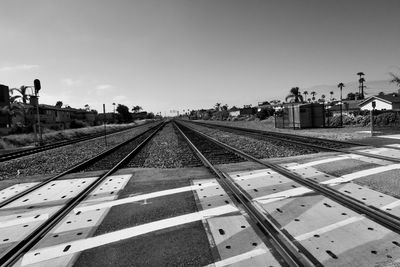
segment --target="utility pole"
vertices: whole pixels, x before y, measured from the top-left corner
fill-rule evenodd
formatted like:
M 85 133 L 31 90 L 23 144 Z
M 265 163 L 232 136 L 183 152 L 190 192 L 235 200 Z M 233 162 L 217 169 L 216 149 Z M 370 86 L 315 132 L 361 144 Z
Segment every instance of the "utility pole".
M 107 148 L 107 140 L 106 125 L 106 117 L 105 108 L 105 104 L 103 104 L 103 113 L 104 119 L 103 118 L 104 131 L 104 135 L 105 145 Z

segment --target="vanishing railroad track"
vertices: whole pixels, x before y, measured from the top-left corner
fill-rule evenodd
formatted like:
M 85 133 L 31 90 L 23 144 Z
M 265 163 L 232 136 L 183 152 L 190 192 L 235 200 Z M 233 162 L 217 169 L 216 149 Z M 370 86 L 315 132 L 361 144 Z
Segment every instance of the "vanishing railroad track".
M 184 121 L 186 122 L 204 126 L 210 128 L 217 129 L 237 134 L 244 135 L 263 140 L 277 140 L 284 141 L 290 143 L 311 147 L 321 150 L 334 151 L 338 149 L 342 149 L 360 146 L 365 146 L 367 145 L 354 142 L 349 142 L 336 140 L 332 140 L 314 137 L 304 136 L 292 134 L 277 132 L 244 128 L 206 123 L 194 121 Z
M 227 126 L 204 123 L 201 122 L 181 121 L 187 123 L 191 123 L 195 125 L 199 125 L 232 133 L 266 141 L 273 140 L 277 140 L 288 143 L 299 145 L 308 148 L 313 148 L 320 151 L 337 152 L 347 154 L 354 154 L 367 157 L 395 162 L 400 162 L 400 159 L 396 158 L 363 152 L 358 150 L 362 149 L 371 148 L 368 145 L 355 142 L 351 142 L 335 140 L 326 139 L 314 137 L 303 136 L 291 134 L 268 131 L 249 129 L 238 127 Z
M 4 162 L 9 160 L 14 159 L 33 154 L 45 151 L 52 149 L 69 145 L 98 138 L 104 137 L 104 132 L 102 133 L 98 133 L 78 138 L 75 138 L 71 140 L 67 140 L 48 144 L 46 144 L 42 146 L 29 148 L 7 153 L 0 155 L 0 162 Z M 109 136 L 122 133 L 130 130 L 133 128 L 140 127 L 146 124 L 141 124 L 143 125 L 137 125 L 126 129 L 109 132 L 106 134 Z
M 103 173 L 89 184 L 73 197 L 61 204 L 59 209 L 50 214 L 49 218 L 35 228 L 24 238 L 20 241 L 6 249 L 0 256 L 0 266 L 10 266 L 16 262 L 20 257 L 30 249 L 66 216 L 92 192 L 103 183 L 107 180 L 107 178 L 130 162 L 152 137 L 164 127 L 165 123 L 162 122 L 142 133 L 100 154 L 93 158 L 81 163 L 62 173 L 44 181 L 0 203 L 0 206 L 3 210 L 8 208 L 9 205 L 24 198 L 27 198 L 21 202 L 29 201 L 29 197 L 42 188 L 48 186 L 51 182 L 62 179 L 65 175 L 73 173 L 97 170 L 103 170 Z M 27 208 L 34 208 L 34 205 Z
M 305 179 L 296 173 L 280 165 L 273 163 L 260 160 L 233 147 L 221 142 L 202 133 L 189 126 L 177 122 L 176 124 L 194 152 L 213 173 L 218 176 L 221 186 L 227 189 L 239 203 L 246 207 L 246 211 L 261 228 L 263 232 L 268 233 L 269 238 L 273 240 L 279 253 L 287 262 L 290 266 L 298 266 L 321 265 L 313 255 L 308 252 L 297 242 L 293 242 L 293 236 L 291 236 L 285 231 L 281 231 L 278 226 L 274 224 L 273 220 L 262 211 L 246 190 L 237 183 L 226 173 L 221 170 L 215 165 L 225 161 L 217 158 L 220 157 L 225 158 L 228 156 L 238 162 L 237 156 L 241 157 L 243 162 L 245 160 L 252 162 L 257 163 L 274 171 L 293 181 L 298 185 L 292 185 L 295 189 L 299 185 L 309 189 L 313 192 L 323 196 L 357 213 L 361 216 L 364 216 L 395 233 L 400 234 L 400 218 L 389 213 L 374 206 L 368 205 L 337 190 L 328 185 L 324 185 L 310 179 Z M 360 155 L 390 160 L 391 158 L 365 153 L 360 153 Z M 329 250 L 325 252 L 333 258 L 338 256 Z M 344 152 L 340 149 L 334 147 L 334 150 Z M 395 239 L 392 244 L 400 244 Z M 358 153 L 353 151 L 350 153 Z
M 400 234 L 400 218 L 375 206 L 368 205 L 337 190 L 330 184 L 323 184 L 311 179 L 305 178 L 287 167 L 257 158 L 236 148 L 208 136 L 196 130 L 187 123 L 173 122 L 176 131 L 189 146 L 198 159 L 215 175 L 217 181 L 228 194 L 239 209 L 249 216 L 252 225 L 257 225 L 265 236 L 261 240 L 267 240 L 273 251 L 282 258 L 287 266 L 321 266 L 322 264 L 314 254 L 296 240 L 292 234 L 281 227 L 257 202 L 253 196 L 231 175 L 222 170 L 220 164 L 233 163 L 247 163 L 257 164 L 262 168 L 268 168 L 290 180 L 292 189 L 296 190 L 302 187 L 307 188 L 309 194 L 324 196 L 336 205 L 342 206 L 365 218 L 396 234 Z M 0 209 L 13 209 L 13 203 L 17 202 L 24 204 L 19 209 L 33 209 L 35 204 L 29 204 L 29 197 L 38 192 L 41 188 L 53 186 L 52 181 L 66 179 L 67 175 L 95 171 L 97 177 L 87 183 L 73 196 L 61 202 L 60 208 L 50 214 L 48 219 L 35 228 L 20 241 L 11 244 L 8 249 L 0 253 L 0 266 L 10 266 L 17 262 L 41 240 L 47 235 L 80 204 L 91 194 L 104 184 L 118 170 L 123 168 L 140 166 L 141 159 L 135 159 L 146 147 L 155 135 L 164 127 L 165 123 L 160 123 L 133 138 L 106 151 L 93 158 L 79 164 L 66 171 L 32 187 L 0 203 Z M 321 149 L 322 152 L 326 150 L 354 154 L 388 160 L 396 162 L 396 159 L 371 154 L 350 149 L 350 144 Z M 325 254 L 334 259 L 339 256 L 327 249 Z M 393 240 L 394 246 L 399 246 L 400 240 Z M 68 251 L 71 246 L 66 246 L 63 251 Z M 301 145 L 308 146 L 303 141 Z M 257 135 L 251 133 L 252 138 Z M 323 147 L 320 142 L 317 146 Z

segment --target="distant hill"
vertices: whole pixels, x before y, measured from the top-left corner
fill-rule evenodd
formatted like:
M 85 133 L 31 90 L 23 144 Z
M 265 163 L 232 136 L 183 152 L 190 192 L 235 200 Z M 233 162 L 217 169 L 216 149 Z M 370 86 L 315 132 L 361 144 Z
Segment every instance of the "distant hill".
M 364 89 L 364 93 L 366 97 L 379 94 L 379 92 L 390 93 L 394 92 L 398 92 L 400 88 L 396 84 L 390 83 L 386 80 L 377 80 L 373 81 L 369 81 L 365 82 L 366 89 Z M 317 93 L 316 98 L 319 99 L 322 94 L 325 94 L 327 99 L 331 98 L 329 92 L 332 91 L 334 92 L 333 97 L 339 100 L 340 96 L 340 89 L 335 85 L 319 85 L 306 88 L 301 88 L 301 92 L 306 90 L 309 94 L 311 91 L 315 91 Z M 343 89 L 343 97 L 344 99 L 349 92 L 354 92 L 352 93 L 358 92 L 358 82 L 351 82 L 345 83 L 345 87 Z

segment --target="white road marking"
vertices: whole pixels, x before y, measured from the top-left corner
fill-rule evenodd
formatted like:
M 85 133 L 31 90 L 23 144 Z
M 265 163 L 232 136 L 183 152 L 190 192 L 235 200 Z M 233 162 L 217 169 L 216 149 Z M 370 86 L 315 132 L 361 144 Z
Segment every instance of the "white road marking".
M 400 200 L 393 202 L 379 208 L 382 210 L 391 209 L 392 209 L 396 207 L 400 206 Z
M 385 145 L 385 147 L 389 147 L 400 148 L 400 144 L 387 144 L 389 145 Z
M 365 218 L 363 217 L 352 217 L 345 220 L 340 221 L 336 223 L 332 224 L 326 226 L 310 232 L 297 236 L 294 238 L 300 241 L 304 240 L 318 234 L 322 234 L 333 230 L 341 227 L 361 220 Z
M 314 161 L 289 167 L 287 168 L 290 169 L 299 169 L 307 167 L 315 166 L 316 165 L 328 163 L 336 161 L 344 160 L 348 158 L 358 158 L 362 156 L 360 156 L 351 154 L 349 155 L 344 155 L 332 158 L 330 158 Z
M 348 182 L 355 179 L 374 174 L 376 174 L 390 170 L 400 169 L 400 164 L 391 164 L 393 165 L 382 166 L 353 173 L 341 176 L 342 177 L 332 179 L 324 181 L 319 184 L 327 184 L 331 186 L 337 185 L 339 184 Z M 300 187 L 291 189 L 280 192 L 267 195 L 252 199 L 262 204 L 266 204 L 287 198 L 301 195 L 314 191 L 305 187 Z
M 291 189 L 276 193 L 263 196 L 256 198 L 252 199 L 262 204 L 266 204 L 272 202 L 279 201 L 277 200 L 285 199 L 290 197 L 302 195 L 314 191 L 305 187 L 299 187 L 297 188 Z
M 258 248 L 260 249 L 255 249 L 245 253 L 235 256 L 216 262 L 213 264 L 207 266 L 210 266 L 221 267 L 226 266 L 240 262 L 266 253 L 268 252 L 264 249 Z
M 322 234 L 333 230 L 346 225 L 365 219 L 365 217 L 361 216 L 354 216 L 336 223 L 332 224 L 304 234 L 303 234 L 296 237 L 294 238 L 300 241 L 304 240 L 315 235 L 316 234 Z M 379 209 L 384 210 L 388 208 L 394 208 L 400 206 L 400 200 L 398 200 L 381 207 Z
M 74 211 L 76 213 L 80 211 L 83 212 L 91 210 L 106 208 L 129 203 L 141 201 L 153 198 L 174 194 L 190 191 L 218 185 L 214 182 L 209 182 L 207 183 L 194 185 L 183 187 L 165 190 L 130 197 L 107 202 L 98 204 L 75 208 Z
M 238 211 L 237 207 L 230 205 L 226 205 L 218 207 L 171 218 L 170 218 L 157 221 L 105 234 L 81 240 L 78 240 L 40 249 L 35 250 L 25 254 L 22 260 L 21 266 L 37 263 L 51 259 L 79 252 L 101 246 L 127 239 L 155 231 L 164 229 L 213 217 Z
M 398 135 L 384 135 L 378 137 L 385 138 L 396 139 L 400 139 L 400 134 L 396 134 Z
M 342 177 L 331 179 L 320 183 L 323 184 L 327 184 L 333 186 L 341 183 L 345 183 L 353 180 L 359 178 L 371 175 L 380 173 L 391 170 L 400 169 L 400 164 L 391 164 L 393 165 L 382 166 L 356 172 L 341 176 Z
M 26 217 L 24 218 L 18 218 L 11 220 L 4 221 L 0 221 L 0 228 L 8 227 L 17 225 L 24 224 L 32 222 L 46 220 L 49 218 L 49 214 L 38 214 L 40 215 Z

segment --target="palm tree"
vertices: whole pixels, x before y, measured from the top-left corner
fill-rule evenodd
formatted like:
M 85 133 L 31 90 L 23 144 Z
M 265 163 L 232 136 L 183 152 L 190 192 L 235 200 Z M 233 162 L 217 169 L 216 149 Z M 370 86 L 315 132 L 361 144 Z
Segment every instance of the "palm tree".
M 299 87 L 294 87 L 292 88 L 291 89 L 289 95 L 286 96 L 285 100 L 287 103 L 288 99 L 291 99 L 290 102 L 296 102 L 294 103 L 303 102 L 303 98 L 299 90 Z
M 303 91 L 304 99 L 307 99 L 308 91 Z
M 86 103 L 84 107 L 86 111 L 90 111 L 90 106 L 87 104 Z
M 325 94 L 322 94 L 321 97 L 323 103 L 325 103 L 325 96 L 326 98 Z
M 315 95 L 318 94 L 314 91 L 313 90 L 310 94 L 312 95 L 312 100 L 315 101 Z
M 343 104 L 342 93 L 342 88 L 345 87 L 343 83 L 342 82 L 337 85 L 338 87 L 339 89 L 340 87 L 340 103 L 341 101 L 340 110 L 340 116 L 341 126 L 343 126 L 343 122 L 342 109 Z
M 310 103 L 311 102 L 311 98 L 309 98 L 306 100 Z
M 26 91 L 28 87 L 26 86 L 22 86 L 18 89 L 19 88 L 12 88 L 9 90 L 11 94 L 12 95 L 13 95 L 15 91 L 19 93 L 22 101 L 25 105 L 26 104 L 28 99 L 28 96 Z
M 364 88 L 365 88 L 364 84 L 365 80 L 364 78 L 360 78 L 359 80 L 361 92 L 361 99 L 364 99 Z
M 395 75 L 396 74 L 391 73 L 389 74 L 392 76 L 392 80 L 391 78 L 390 83 L 396 83 L 398 87 L 399 86 L 400 88 L 400 77 Z
M 137 105 L 138 106 L 134 106 L 132 109 L 133 112 L 136 113 L 138 113 L 141 109 L 142 111 L 142 107 L 141 107 Z
M 359 90 L 359 94 L 362 100 L 363 98 L 362 99 L 363 95 L 363 88 L 361 88 L 361 80 L 365 74 L 362 72 L 358 72 L 357 74 L 359 77 L 359 84 L 360 82 Z
M 330 93 L 330 101 L 332 101 L 334 92 L 332 91 L 328 92 Z

